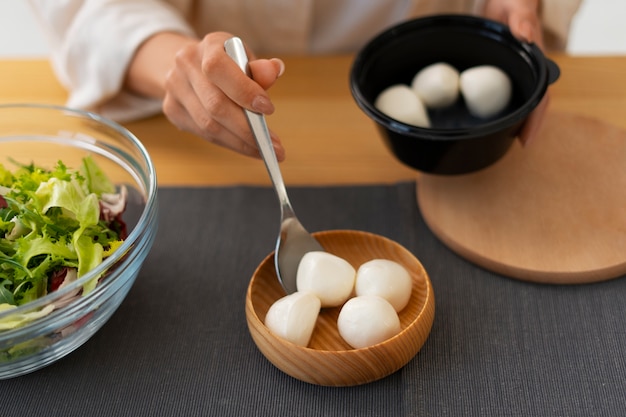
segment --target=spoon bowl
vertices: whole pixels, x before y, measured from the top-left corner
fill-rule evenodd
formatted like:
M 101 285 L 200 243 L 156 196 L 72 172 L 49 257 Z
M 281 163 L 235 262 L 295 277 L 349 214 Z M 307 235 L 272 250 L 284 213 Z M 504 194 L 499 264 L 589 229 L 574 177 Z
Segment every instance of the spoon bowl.
M 263 115 L 244 109 L 248 122 L 259 147 L 261 155 L 264 161 L 280 203 L 281 219 L 280 231 L 275 250 L 274 260 L 277 277 L 287 294 L 297 292 L 296 277 L 299 262 L 307 252 L 324 250 L 320 244 L 304 227 L 297 218 L 289 200 L 266 122 Z M 227 54 L 236 62 L 243 72 L 250 76 L 247 56 L 242 42 L 238 37 L 233 37 L 225 42 L 224 46 Z
M 296 280 L 298 266 L 302 258 L 307 252 L 324 250 L 320 243 L 310 234 L 298 220 L 289 205 L 285 205 L 281 211 L 281 219 L 280 234 L 278 238 L 274 257 L 274 261 L 278 279 L 288 295 L 297 291 Z

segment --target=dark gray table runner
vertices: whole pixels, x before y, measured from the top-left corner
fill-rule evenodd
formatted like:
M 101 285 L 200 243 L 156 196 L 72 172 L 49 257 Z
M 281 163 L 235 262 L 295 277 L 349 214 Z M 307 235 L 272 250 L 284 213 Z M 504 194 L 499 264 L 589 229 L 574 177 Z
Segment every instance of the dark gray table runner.
M 537 285 L 504 278 L 468 263 L 443 246 L 428 230 L 416 208 L 415 183 L 402 183 L 395 186 L 290 188 L 290 197 L 302 222 L 312 231 L 339 228 L 366 230 L 393 238 L 418 255 L 431 277 L 436 297 L 436 315 L 431 335 L 418 355 L 402 370 L 382 380 L 362 386 L 346 388 L 319 387 L 298 381 L 277 370 L 258 351 L 247 331 L 243 307 L 248 280 L 259 262 L 273 249 L 278 228 L 278 204 L 272 189 L 251 187 L 215 188 L 165 188 L 160 190 L 160 228 L 157 240 L 132 290 L 112 319 L 87 343 L 61 361 L 32 374 L 0 382 L 0 416 L 136 416 L 361 416 L 626 416 L 626 333 L 625 316 L 626 278 L 596 284 L 576 286 Z

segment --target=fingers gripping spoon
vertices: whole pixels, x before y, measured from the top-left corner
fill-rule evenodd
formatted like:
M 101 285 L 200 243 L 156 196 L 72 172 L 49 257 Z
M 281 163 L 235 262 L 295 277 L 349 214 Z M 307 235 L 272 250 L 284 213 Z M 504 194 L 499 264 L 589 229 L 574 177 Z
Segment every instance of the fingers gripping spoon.
M 274 257 L 275 266 L 278 278 L 288 295 L 296 291 L 296 275 L 299 262 L 305 253 L 312 251 L 323 251 L 322 247 L 316 239 L 308 233 L 297 218 L 289 200 L 267 126 L 263 115 L 244 109 L 245 114 L 258 145 L 280 203 L 281 217 L 280 233 L 276 245 Z M 250 76 L 247 56 L 243 44 L 239 38 L 233 37 L 225 42 L 224 46 L 227 54 L 237 63 L 244 73 Z

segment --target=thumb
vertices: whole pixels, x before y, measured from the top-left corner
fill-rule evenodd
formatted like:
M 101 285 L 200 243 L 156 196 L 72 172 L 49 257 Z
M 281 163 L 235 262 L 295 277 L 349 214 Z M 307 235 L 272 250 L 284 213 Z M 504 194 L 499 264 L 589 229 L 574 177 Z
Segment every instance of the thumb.
M 269 89 L 284 72 L 285 68 L 284 62 L 276 57 L 271 59 L 260 59 L 252 61 L 249 63 L 251 75 L 254 80 L 266 90 Z
M 509 25 L 512 33 L 518 38 L 524 41 L 535 43 L 541 48 L 543 48 L 542 31 L 540 22 L 537 16 L 531 13 L 522 13 L 518 14 L 512 14 L 509 19 Z

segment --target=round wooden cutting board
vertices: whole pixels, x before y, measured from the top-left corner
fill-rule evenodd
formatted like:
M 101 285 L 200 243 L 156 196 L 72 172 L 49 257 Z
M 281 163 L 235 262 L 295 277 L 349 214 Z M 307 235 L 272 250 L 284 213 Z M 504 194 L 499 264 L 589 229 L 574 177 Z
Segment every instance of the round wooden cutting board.
M 516 144 L 503 159 L 485 170 L 462 176 L 420 175 L 418 182 L 418 205 L 428 226 L 441 241 L 461 256 L 485 268 L 504 275 L 534 282 L 562 284 L 597 282 L 626 275 L 626 131 L 599 121 L 571 114 L 548 112 L 538 138 L 526 147 Z

